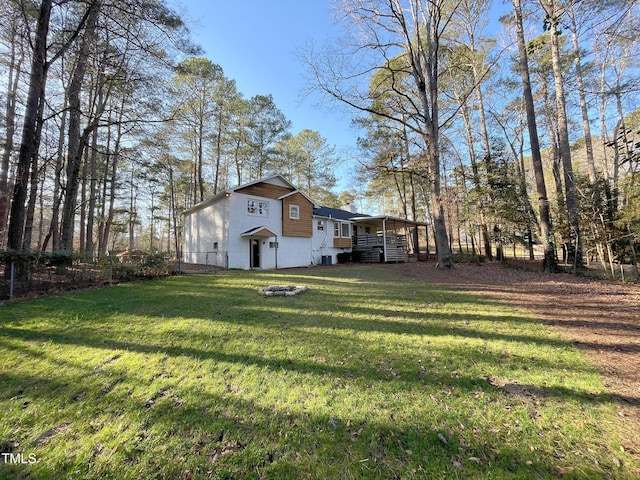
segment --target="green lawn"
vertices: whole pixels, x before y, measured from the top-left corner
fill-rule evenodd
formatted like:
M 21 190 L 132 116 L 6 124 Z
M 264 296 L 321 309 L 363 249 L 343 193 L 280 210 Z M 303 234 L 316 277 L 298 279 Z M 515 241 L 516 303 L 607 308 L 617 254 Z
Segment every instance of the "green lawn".
M 637 468 L 620 448 L 615 411 L 598 375 L 578 351 L 530 317 L 502 303 L 398 277 L 382 266 L 353 266 L 274 272 L 225 272 L 213 275 L 184 276 L 31 300 L 0 307 L 0 450 L 25 463 L 0 463 L 1 478 L 107 479 L 198 478 L 235 479 L 552 478 L 636 478 Z M 272 284 L 308 285 L 309 291 L 293 297 L 262 297 L 257 289 Z

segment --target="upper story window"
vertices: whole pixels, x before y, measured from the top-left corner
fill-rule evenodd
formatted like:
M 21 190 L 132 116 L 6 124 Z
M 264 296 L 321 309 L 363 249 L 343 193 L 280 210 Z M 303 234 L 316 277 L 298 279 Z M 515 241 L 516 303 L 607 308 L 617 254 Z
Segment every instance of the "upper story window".
M 334 237 L 339 238 L 340 236 L 340 223 L 337 223 L 337 222 L 333 224 L 334 230 Z
M 344 238 L 349 238 L 351 237 L 350 228 L 350 224 L 348 223 L 342 223 L 341 226 L 341 236 Z
M 317 230 L 320 231 L 324 231 L 325 227 L 324 220 L 318 220 L 317 223 Z
M 299 220 L 300 216 L 300 209 L 298 205 L 289 205 L 289 218 L 295 220 Z
M 247 202 L 247 212 L 252 215 L 268 216 L 269 201 L 265 201 L 249 199 Z

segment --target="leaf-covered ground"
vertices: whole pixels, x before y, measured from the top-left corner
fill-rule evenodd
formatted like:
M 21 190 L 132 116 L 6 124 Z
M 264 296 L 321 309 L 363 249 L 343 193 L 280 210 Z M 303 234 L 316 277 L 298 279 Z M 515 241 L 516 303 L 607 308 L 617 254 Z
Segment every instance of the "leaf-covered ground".
M 617 401 L 617 413 L 628 427 L 629 434 L 623 445 L 627 452 L 640 458 L 640 371 L 640 285 L 606 281 L 568 274 L 550 274 L 506 267 L 492 263 L 470 264 L 457 264 L 452 271 L 436 269 L 432 263 L 412 263 L 388 266 L 398 273 L 430 283 L 436 283 L 508 302 L 527 310 L 558 330 L 563 337 L 582 349 L 603 377 L 607 390 Z

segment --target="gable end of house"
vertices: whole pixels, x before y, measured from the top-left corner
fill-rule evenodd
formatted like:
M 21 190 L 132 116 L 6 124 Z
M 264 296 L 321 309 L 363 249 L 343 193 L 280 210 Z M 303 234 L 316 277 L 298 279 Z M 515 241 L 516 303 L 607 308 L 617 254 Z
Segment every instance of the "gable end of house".
M 234 190 L 238 193 L 254 196 L 272 199 L 277 199 L 295 190 L 296 189 L 289 188 L 271 183 L 264 182 L 260 182 Z
M 282 198 L 282 235 L 292 237 L 311 238 L 313 234 L 313 211 L 314 205 L 307 197 L 300 192 L 296 192 Z

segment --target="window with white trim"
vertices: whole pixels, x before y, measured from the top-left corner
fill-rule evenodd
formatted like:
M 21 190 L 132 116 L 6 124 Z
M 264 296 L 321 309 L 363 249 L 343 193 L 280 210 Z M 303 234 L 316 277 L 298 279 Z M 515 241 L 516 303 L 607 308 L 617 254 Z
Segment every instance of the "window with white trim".
M 317 223 L 317 230 L 320 231 L 324 231 L 324 220 L 318 220 Z
M 300 216 L 300 209 L 298 205 L 292 205 L 294 204 L 290 205 L 289 206 L 289 218 L 295 220 L 299 220 Z
M 340 236 L 340 223 L 336 222 L 335 222 L 333 226 L 334 228 L 334 237 L 339 238 Z
M 247 204 L 247 212 L 252 215 L 263 216 L 268 216 L 269 205 L 269 201 L 264 201 L 252 199 L 248 199 Z
M 342 223 L 341 226 L 341 236 L 344 238 L 349 238 L 351 237 L 350 230 L 350 224 L 348 223 Z

